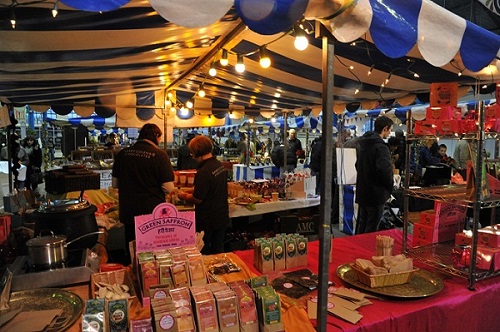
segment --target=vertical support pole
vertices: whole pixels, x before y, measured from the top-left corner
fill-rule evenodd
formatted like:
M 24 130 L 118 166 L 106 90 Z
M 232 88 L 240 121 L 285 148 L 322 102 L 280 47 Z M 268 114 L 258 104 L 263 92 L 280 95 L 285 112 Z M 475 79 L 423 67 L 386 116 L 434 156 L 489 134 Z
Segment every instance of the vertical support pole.
M 284 147 L 282 148 L 284 149 L 283 154 L 283 159 L 284 157 L 283 164 L 284 170 L 288 169 L 287 168 L 287 155 L 289 144 L 288 142 L 287 131 L 288 111 L 284 110 L 283 115 L 283 143 Z
M 320 176 L 322 184 L 321 188 L 320 221 L 319 237 L 320 243 L 319 272 L 318 305 L 316 331 L 326 331 L 328 294 L 329 265 L 331 250 L 331 227 L 332 187 L 334 175 L 332 171 L 333 154 L 334 150 L 333 137 L 334 76 L 334 41 L 333 37 L 327 29 L 320 23 L 316 21 L 316 38 L 322 38 L 322 115 L 323 119 L 322 128 L 322 152 Z

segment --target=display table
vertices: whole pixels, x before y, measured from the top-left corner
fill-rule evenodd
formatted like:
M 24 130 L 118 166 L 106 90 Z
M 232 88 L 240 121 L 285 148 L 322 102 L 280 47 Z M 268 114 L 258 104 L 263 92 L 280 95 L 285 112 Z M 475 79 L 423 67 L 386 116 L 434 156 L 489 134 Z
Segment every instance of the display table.
M 467 280 L 443 274 L 437 274 L 444 280 L 444 287 L 441 292 L 430 297 L 412 300 L 392 299 L 370 299 L 374 304 L 358 309 L 363 318 L 354 325 L 328 314 L 327 327 L 328 331 L 434 331 L 498 331 L 500 320 L 496 303 L 500 297 L 500 283 L 498 278 L 489 279 L 478 282 L 475 286 L 475 291 L 469 291 Z M 329 279 L 334 281 L 336 285 L 349 287 L 336 274 L 336 270 L 339 265 L 352 262 L 357 258 L 370 259 L 375 250 L 376 234 L 382 234 L 392 236 L 395 240 L 395 253 L 401 253 L 402 233 L 398 229 L 335 239 L 333 239 L 333 260 L 329 268 Z M 319 241 L 309 243 L 308 260 L 308 268 L 317 274 L 319 261 Z M 254 273 L 260 274 L 253 266 L 253 250 L 234 252 L 251 268 Z M 415 264 L 421 268 L 430 269 L 424 265 Z M 305 298 L 302 304 L 305 309 Z
M 280 169 L 271 164 L 261 165 L 251 166 L 253 165 L 247 166 L 244 164 L 233 164 L 233 181 L 247 181 L 255 179 L 270 179 L 275 178 L 280 176 Z
M 313 198 L 300 199 L 282 200 L 275 202 L 258 203 L 254 205 L 256 210 L 249 209 L 243 205 L 229 204 L 229 218 L 252 216 L 281 211 L 285 211 L 304 208 L 320 205 L 320 196 Z

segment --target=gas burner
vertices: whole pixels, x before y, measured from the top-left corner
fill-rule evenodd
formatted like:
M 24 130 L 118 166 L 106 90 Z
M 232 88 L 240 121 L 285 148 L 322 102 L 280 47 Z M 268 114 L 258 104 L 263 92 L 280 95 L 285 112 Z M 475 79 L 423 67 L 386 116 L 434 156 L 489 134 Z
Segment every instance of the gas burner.
M 77 259 L 77 255 L 69 255 L 67 260 L 54 265 L 52 264 L 44 266 L 34 266 L 30 264 L 28 256 L 18 256 L 14 262 L 9 267 L 13 274 L 11 290 L 16 291 L 27 290 L 37 288 L 45 288 L 65 286 L 80 283 L 89 282 L 92 273 L 96 273 L 99 269 L 100 260 L 97 254 L 88 249 L 80 253 L 81 259 Z

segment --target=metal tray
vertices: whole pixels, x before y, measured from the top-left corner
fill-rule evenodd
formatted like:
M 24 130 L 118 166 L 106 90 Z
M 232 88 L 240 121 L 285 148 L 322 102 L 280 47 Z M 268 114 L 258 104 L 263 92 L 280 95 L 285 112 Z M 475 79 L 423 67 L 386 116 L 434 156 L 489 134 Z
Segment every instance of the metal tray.
M 350 264 L 345 264 L 337 267 L 337 275 L 345 282 L 355 287 L 375 294 L 397 298 L 420 298 L 432 296 L 440 292 L 444 286 L 443 281 L 436 275 L 422 269 L 416 271 L 410 281 L 404 284 L 391 286 L 372 288 L 360 282 Z
M 62 315 L 57 318 L 45 331 L 55 332 L 56 331 L 66 331 L 79 319 L 83 311 L 84 304 L 82 299 L 77 294 L 60 289 L 46 288 L 37 289 L 17 292 L 11 294 L 9 305 L 11 310 L 20 309 L 25 312 L 43 310 L 58 309 L 62 309 L 63 311 Z

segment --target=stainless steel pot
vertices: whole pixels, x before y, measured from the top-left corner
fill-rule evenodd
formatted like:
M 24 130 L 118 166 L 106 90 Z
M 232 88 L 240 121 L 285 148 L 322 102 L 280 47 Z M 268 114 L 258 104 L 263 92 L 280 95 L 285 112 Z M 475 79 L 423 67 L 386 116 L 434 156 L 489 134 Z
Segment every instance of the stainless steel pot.
M 73 241 L 66 242 L 67 238 L 65 235 L 55 235 L 51 231 L 51 235 L 39 236 L 31 239 L 26 242 L 28 249 L 28 253 L 31 264 L 37 266 L 50 266 L 54 264 L 58 264 L 64 262 L 67 258 L 67 246 L 74 242 L 86 237 L 103 233 L 102 231 L 85 234 L 72 240 Z

